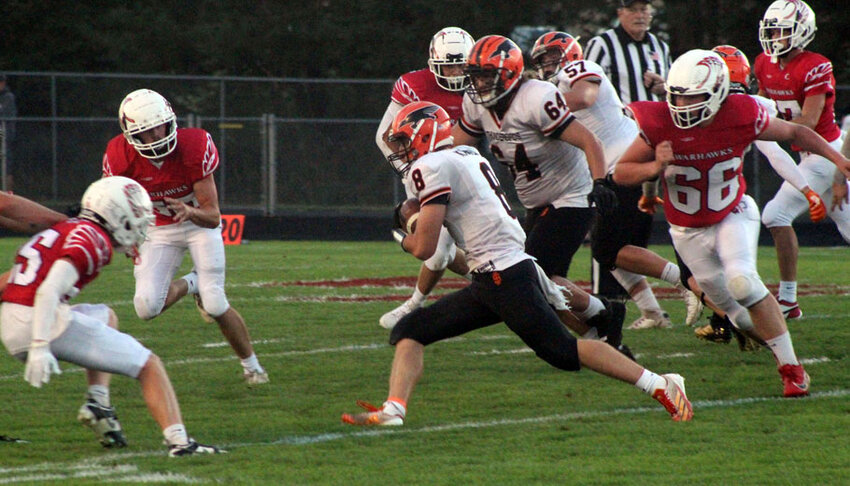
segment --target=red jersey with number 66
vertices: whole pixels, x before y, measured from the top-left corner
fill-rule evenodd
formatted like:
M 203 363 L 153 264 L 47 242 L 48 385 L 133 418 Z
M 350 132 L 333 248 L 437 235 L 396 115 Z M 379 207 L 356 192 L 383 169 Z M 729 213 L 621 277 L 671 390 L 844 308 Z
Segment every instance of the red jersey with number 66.
M 195 128 L 177 129 L 177 144 L 174 151 L 162 159 L 152 160 L 142 157 L 123 135 L 116 136 L 108 144 L 103 159 L 103 177 L 112 176 L 125 176 L 137 181 L 147 190 L 152 201 L 157 226 L 167 225 L 175 223 L 174 216 L 163 201 L 165 197 L 174 198 L 197 208 L 198 204 L 193 191 L 194 183 L 210 175 L 217 169 L 219 162 L 218 152 L 210 134 L 204 130 Z
M 74 218 L 59 223 L 37 234 L 18 250 L 13 268 L 2 296 L 2 301 L 33 307 L 37 289 L 43 282 L 54 262 L 62 258 L 68 258 L 81 276 L 75 285 L 77 292 L 97 277 L 101 269 L 111 261 L 113 250 L 110 236 L 101 226 L 84 219 Z M 71 299 L 74 295 L 66 295 L 64 300 Z
M 840 129 L 835 120 L 834 110 L 836 81 L 834 77 L 832 64 L 825 56 L 809 51 L 803 51 L 782 68 L 779 63 L 772 63 L 769 57 L 762 53 L 755 60 L 753 71 L 758 80 L 761 91 L 776 102 L 779 112 L 779 117 L 788 121 L 802 115 L 802 108 L 806 98 L 814 95 L 825 94 L 825 104 L 815 127 L 816 132 L 829 142 L 836 140 L 840 135 Z M 795 146 L 791 147 L 795 150 L 800 150 Z
M 769 116 L 764 107 L 749 95 L 729 95 L 709 126 L 680 129 L 674 124 L 666 102 L 633 102 L 628 107 L 639 127 L 641 135 L 652 148 L 665 141 L 671 141 L 675 161 L 670 163 L 664 173 L 664 211 L 667 219 L 671 224 L 688 227 L 706 227 L 720 222 L 735 208 L 746 190 L 746 183 L 742 173 L 743 152 L 769 125 Z

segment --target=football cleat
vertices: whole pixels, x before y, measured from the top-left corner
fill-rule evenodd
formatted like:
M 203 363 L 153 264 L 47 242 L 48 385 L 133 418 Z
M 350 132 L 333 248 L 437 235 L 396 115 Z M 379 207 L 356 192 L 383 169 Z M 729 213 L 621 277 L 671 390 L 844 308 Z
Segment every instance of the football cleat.
M 777 296 L 777 299 L 780 309 L 786 320 L 795 319 L 801 318 L 803 314 L 797 302 L 791 302 L 780 299 Z
M 734 327 L 733 326 L 732 332 L 738 342 L 739 350 L 743 352 L 753 352 L 757 351 L 762 348 L 763 343 L 747 335 L 741 331 Z
M 404 422 L 404 416 L 397 413 L 391 413 L 384 411 L 384 407 L 379 408 L 364 401 L 357 401 L 357 405 L 368 411 L 356 414 L 343 414 L 341 418 L 343 422 L 351 425 L 372 426 L 401 426 Z
M 184 444 L 174 444 L 168 446 L 168 453 L 169 457 L 179 457 L 200 454 L 224 454 L 228 452 L 215 446 L 201 444 L 190 438 L 188 443 Z
M 77 418 L 82 424 L 87 426 L 93 430 L 100 443 L 107 448 L 121 448 L 126 446 L 127 442 L 113 407 L 104 407 L 92 399 L 88 399 L 87 401 L 79 410 Z
M 727 344 L 731 342 L 733 325 L 726 317 L 722 317 L 714 312 L 709 319 L 709 324 L 696 328 L 694 332 L 697 338 L 717 343 Z
M 784 387 L 783 393 L 784 397 L 789 397 L 789 398 L 806 396 L 809 394 L 810 382 L 810 377 L 804 369 L 802 365 L 795 365 L 787 364 L 778 368 Z
M 202 318 L 206 322 L 211 324 L 216 322 L 214 318 L 204 309 L 202 300 L 199 294 L 193 294 L 194 299 L 195 301 L 196 307 Z
M 390 330 L 405 316 L 417 309 L 423 307 L 425 302 L 418 304 L 414 303 L 411 298 L 396 308 L 384 314 L 379 320 L 379 325 L 384 328 Z
M 265 384 L 269 383 L 269 378 L 267 373 L 263 370 L 250 370 L 252 371 L 245 370 L 243 374 L 243 378 L 249 386 Z
M 686 320 L 685 322 L 687 326 L 694 326 L 698 322 L 703 310 L 704 305 L 696 294 L 691 291 L 686 289 L 682 289 L 682 295 L 686 305 Z
M 669 314 L 663 311 L 658 310 L 656 311 L 651 311 L 635 320 L 633 323 L 628 326 L 628 329 L 633 330 L 637 330 L 655 328 L 668 328 L 672 327 L 672 323 Z
M 663 375 L 666 381 L 666 386 L 657 389 L 653 392 L 652 397 L 661 403 L 670 414 L 674 421 L 688 421 L 692 419 L 693 413 L 692 406 L 685 393 L 684 378 L 677 374 L 667 374 Z

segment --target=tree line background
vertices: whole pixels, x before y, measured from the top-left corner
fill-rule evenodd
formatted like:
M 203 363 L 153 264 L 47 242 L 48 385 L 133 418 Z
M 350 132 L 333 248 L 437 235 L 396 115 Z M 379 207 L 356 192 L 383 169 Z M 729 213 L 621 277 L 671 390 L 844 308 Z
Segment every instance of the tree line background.
M 546 25 L 588 38 L 614 21 L 617 0 L 505 1 L 456 0 L 452 1 L 412 0 L 400 3 L 377 0 L 311 0 L 289 1 L 255 0 L 161 0 L 157 2 L 122 2 L 103 0 L 73 2 L 50 0 L 41 2 L 6 0 L 0 6 L 0 70 L 124 72 L 128 73 L 337 78 L 393 78 L 403 72 L 425 66 L 428 43 L 434 32 L 448 24 L 464 28 L 475 38 L 489 34 L 509 35 L 517 25 Z M 722 42 L 738 46 L 753 60 L 760 49 L 757 37 L 758 23 L 770 0 L 655 0 L 654 32 L 664 32 L 675 55 L 696 47 L 709 48 Z M 810 0 L 820 30 L 810 48 L 832 59 L 839 83 L 850 83 L 850 69 L 848 65 L 850 13 L 846 0 Z

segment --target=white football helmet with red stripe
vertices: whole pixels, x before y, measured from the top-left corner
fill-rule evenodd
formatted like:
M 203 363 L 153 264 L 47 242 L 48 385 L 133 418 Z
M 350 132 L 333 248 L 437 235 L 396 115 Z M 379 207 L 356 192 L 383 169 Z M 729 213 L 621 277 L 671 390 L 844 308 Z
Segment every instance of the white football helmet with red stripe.
M 129 254 L 134 254 L 137 247 L 145 240 L 148 227 L 154 222 L 152 203 L 146 190 L 138 183 L 130 178 L 119 176 L 113 176 L 100 179 L 89 186 L 82 197 L 80 217 L 90 220 L 100 225 L 109 232 L 116 243 L 120 246 L 121 250 Z

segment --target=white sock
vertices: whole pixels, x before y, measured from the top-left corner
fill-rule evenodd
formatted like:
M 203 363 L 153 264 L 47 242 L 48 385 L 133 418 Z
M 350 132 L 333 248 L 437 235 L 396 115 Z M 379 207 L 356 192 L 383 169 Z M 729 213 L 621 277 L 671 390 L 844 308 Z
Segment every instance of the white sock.
M 394 400 L 389 399 L 385 401 L 382 407 L 384 412 L 391 415 L 400 415 L 403 419 L 406 414 L 406 407 L 399 402 Z
M 413 294 L 409 300 L 415 304 L 420 306 L 424 303 L 427 298 L 427 296 L 420 291 L 417 286 L 414 290 Z
M 639 388 L 644 392 L 651 395 L 658 389 L 666 386 L 666 379 L 663 377 L 645 368 L 641 375 L 635 384 L 635 386 Z
M 661 279 L 671 284 L 672 285 L 676 285 L 680 280 L 680 270 L 678 266 L 672 262 L 668 262 L 665 267 L 660 277 Z
M 793 303 L 797 301 L 797 281 L 780 281 L 778 295 L 780 300 L 782 300 Z
M 789 333 L 786 330 L 786 332 L 772 339 L 766 340 L 766 343 L 773 353 L 780 366 L 787 364 L 795 365 L 799 365 Z
M 188 283 L 188 289 L 187 294 L 191 295 L 198 293 L 197 274 L 194 270 L 188 274 L 180 278 L 184 280 Z
M 99 404 L 105 407 L 111 406 L 110 399 L 110 394 L 108 386 L 98 385 L 89 385 L 86 395 L 86 398 L 90 398 L 94 400 Z
M 250 356 L 244 359 L 241 359 L 241 363 L 245 371 L 251 372 L 256 371 L 261 373 L 265 371 L 264 370 L 259 363 L 256 354 L 252 353 Z
M 588 307 L 584 311 L 573 310 L 573 312 L 583 323 L 597 314 L 601 312 L 605 309 L 604 305 L 601 300 L 594 296 L 590 294 Z
M 651 288 L 648 287 L 631 297 L 640 310 L 642 315 L 645 315 L 650 312 L 663 312 L 659 305 L 657 300 L 653 293 Z
M 178 423 L 179 424 L 174 424 L 167 427 L 162 431 L 167 444 L 170 445 L 178 445 L 187 444 L 189 441 L 187 433 L 184 424 Z

